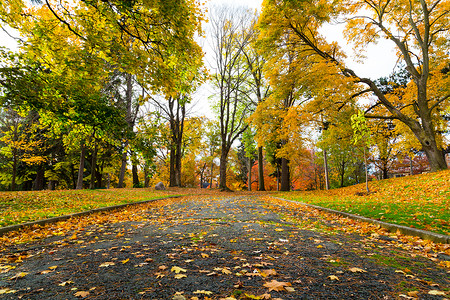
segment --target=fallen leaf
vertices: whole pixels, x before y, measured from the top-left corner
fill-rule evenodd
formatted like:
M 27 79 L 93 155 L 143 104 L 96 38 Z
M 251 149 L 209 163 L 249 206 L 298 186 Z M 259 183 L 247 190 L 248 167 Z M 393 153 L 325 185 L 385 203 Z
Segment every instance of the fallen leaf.
M 184 295 L 178 294 L 177 296 L 177 294 L 173 296 L 172 300 L 186 300 L 186 297 L 182 296 Z
M 179 267 L 177 266 L 173 266 L 171 269 L 171 271 L 177 273 L 177 274 L 181 272 L 185 272 L 188 270 Z
M 21 278 L 25 277 L 28 273 L 26 272 L 21 272 L 11 277 L 10 280 L 18 279 Z
M 67 281 L 63 282 L 57 285 L 62 286 L 67 286 L 65 285 L 70 284 L 74 282 L 72 281 Z
M 359 273 L 363 273 L 368 272 L 364 270 L 356 267 L 352 267 L 354 268 L 351 268 L 348 270 L 354 273 L 358 272 Z
M 5 294 L 14 293 L 18 291 L 7 288 L 2 288 L 4 289 L 0 289 L 0 295 Z
M 205 253 L 201 253 L 202 258 L 208 258 L 209 256 L 209 255 Z
M 419 291 L 411 291 L 407 293 L 409 295 L 407 296 L 418 298 Z
M 192 293 L 197 294 L 202 294 L 209 295 L 213 294 L 213 292 L 204 290 L 198 290 Z
M 334 275 L 331 275 L 327 277 L 331 280 L 339 280 L 339 278 L 338 277 Z
M 182 274 L 176 274 L 174 277 L 174 278 L 179 279 L 187 277 L 186 275 Z
M 446 294 L 445 292 L 437 290 L 430 290 L 428 293 L 428 294 L 433 295 L 445 296 Z
M 104 262 L 106 263 L 102 263 L 99 267 L 107 267 L 115 265 L 115 263 L 113 262 Z
M 130 259 L 126 259 L 121 261 L 122 263 L 123 264 L 127 263 L 129 260 Z
M 228 274 L 227 275 L 232 273 L 229 269 L 225 268 L 224 268 L 220 271 L 224 274 Z
M 262 276 L 265 277 L 272 275 L 275 276 L 277 275 L 277 272 L 273 269 L 266 269 L 268 270 L 263 270 L 261 273 Z
M 276 228 L 275 231 L 282 232 L 280 231 L 284 231 L 284 229 L 280 228 Z
M 284 287 L 286 291 L 290 292 L 294 292 L 296 290 L 292 287 L 286 286 Z
M 285 290 L 284 286 L 291 286 L 291 283 L 287 282 L 279 282 L 275 280 L 270 281 L 272 282 L 267 282 L 262 286 L 270 288 L 269 289 L 269 292 L 273 290 L 276 291 L 281 291 Z
M 166 270 L 168 267 L 164 265 L 162 265 L 157 268 L 160 270 Z
M 75 293 L 74 296 L 84 298 L 88 296 L 89 296 L 90 293 L 87 291 L 79 291 Z
M 155 273 L 157 279 L 162 278 L 165 276 L 165 275 L 159 272 L 157 273 Z

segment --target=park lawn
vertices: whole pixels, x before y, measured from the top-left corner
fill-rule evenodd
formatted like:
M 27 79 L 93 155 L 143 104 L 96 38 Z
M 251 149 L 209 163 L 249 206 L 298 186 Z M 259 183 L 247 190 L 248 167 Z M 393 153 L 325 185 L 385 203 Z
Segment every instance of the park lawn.
M 358 185 L 326 191 L 302 191 L 277 193 L 280 197 L 346 212 L 382 221 L 430 231 L 443 234 L 450 235 L 450 170 L 431 173 L 369 182 L 370 194 L 365 194 L 365 184 Z
M 172 192 L 166 191 L 156 191 L 150 188 L 146 189 L 109 189 L 87 190 L 74 190 L 40 191 L 8 192 L 0 192 L 0 227 L 34 221 L 103 207 L 142 201 L 176 195 Z

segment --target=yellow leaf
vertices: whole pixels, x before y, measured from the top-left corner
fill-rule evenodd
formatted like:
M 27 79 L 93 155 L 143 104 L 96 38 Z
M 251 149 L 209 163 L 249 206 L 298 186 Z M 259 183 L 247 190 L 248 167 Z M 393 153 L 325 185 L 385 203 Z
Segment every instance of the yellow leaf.
M 280 231 L 284 231 L 284 229 L 280 228 L 276 228 L 275 231 L 282 232 Z
M 428 294 L 433 295 L 445 296 L 446 294 L 445 292 L 437 290 L 430 290 L 428 293 Z
M 106 263 L 102 263 L 99 267 L 107 267 L 115 265 L 115 263 L 113 262 L 104 262 Z
M 179 279 L 187 277 L 186 275 L 182 274 L 176 274 L 174 277 L 174 278 Z
M 349 268 L 349 272 L 350 271 L 354 273 L 358 273 L 356 272 L 360 273 L 363 273 L 368 272 L 364 270 L 359 268 L 353 267 L 354 268 Z
M 204 258 L 208 258 L 209 256 L 209 255 L 205 253 L 201 253 L 201 256 Z
M 181 272 L 185 272 L 188 270 L 179 267 L 177 266 L 173 266 L 171 269 L 171 271 L 177 273 L 177 274 Z
M 28 273 L 26 272 L 21 272 L 17 274 L 10 278 L 10 280 L 18 279 L 21 278 L 25 277 Z
M 198 290 L 192 293 L 197 294 L 202 294 L 209 295 L 213 294 L 213 292 L 204 290 Z
M 18 291 L 7 288 L 2 288 L 4 289 L 0 289 L 0 295 L 5 294 L 14 293 Z
M 74 282 L 72 281 L 67 281 L 63 282 L 57 285 L 62 286 L 67 286 L 65 285 L 70 284 Z
M 123 264 L 127 263 L 129 260 L 130 259 L 126 259 L 121 261 L 122 263 Z
M 58 266 L 52 266 L 48 268 L 51 270 L 55 270 Z
M 331 275 L 327 277 L 331 280 L 339 280 L 339 278 L 338 277 L 334 275 Z

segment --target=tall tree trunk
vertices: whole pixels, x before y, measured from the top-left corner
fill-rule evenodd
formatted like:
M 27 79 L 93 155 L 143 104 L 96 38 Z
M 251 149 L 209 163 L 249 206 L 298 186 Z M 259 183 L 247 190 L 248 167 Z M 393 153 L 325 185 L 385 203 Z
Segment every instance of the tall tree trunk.
M 133 182 L 133 186 L 134 188 L 138 188 L 140 184 L 138 174 L 138 169 L 136 164 L 134 162 L 132 165 L 132 172 Z
M 263 147 L 261 146 L 259 147 L 258 148 L 258 190 L 261 191 L 265 191 L 264 174 L 264 168 L 263 159 L 264 161 L 263 152 Z
M 118 183 L 118 188 L 123 188 L 124 186 L 124 179 L 126 170 L 127 160 L 127 151 L 126 149 L 128 145 L 128 141 L 126 141 L 125 144 L 124 151 L 122 154 L 121 166 Z
M 40 165 L 36 174 L 36 177 L 33 184 L 33 190 L 42 190 L 44 189 L 45 181 L 45 170 L 43 165 Z
M 250 158 L 248 158 L 248 191 L 250 191 L 253 189 L 251 188 L 252 180 L 251 172 L 252 166 L 252 159 Z
M 79 166 L 78 177 L 77 182 L 76 189 L 83 189 L 83 177 L 85 161 L 85 147 L 84 142 L 82 142 L 81 147 L 80 161 Z
M 96 178 L 97 160 L 97 156 L 98 148 L 96 142 L 94 138 L 94 150 L 92 154 L 91 163 L 91 178 L 89 187 L 90 189 L 94 189 L 95 187 Z
M 212 160 L 211 165 L 210 184 L 210 189 L 214 188 L 213 187 L 213 171 L 214 163 Z
M 411 176 L 414 175 L 413 166 L 413 160 L 412 156 L 409 156 L 410 168 L 410 174 Z
M 182 139 L 180 137 L 180 139 L 176 146 L 177 152 L 176 150 L 175 163 L 175 183 L 177 187 L 181 187 L 182 186 L 181 181 L 181 169 L 182 165 L 181 164 L 182 155 L 181 150 Z
M 169 165 L 169 187 L 175 187 L 176 185 L 175 165 L 176 157 L 175 159 L 176 154 L 176 150 L 175 145 L 172 145 L 171 148 L 170 152 Z
M 283 157 L 281 160 L 281 185 L 280 190 L 283 191 L 290 191 L 290 179 L 289 164 L 289 160 Z
M 344 187 L 345 170 L 345 166 L 346 162 L 344 159 L 341 163 L 340 174 L 340 187 Z
M 150 179 L 149 178 L 149 173 L 148 168 L 146 165 L 144 168 L 144 188 L 148 188 L 149 186 Z
M 368 182 L 368 169 L 366 153 L 366 147 L 364 147 L 364 158 L 365 170 L 366 186 L 366 190 L 369 195 L 370 192 Z
M 226 146 L 227 145 L 222 145 L 222 149 L 221 153 L 220 162 L 219 172 L 220 178 L 219 188 L 223 191 L 229 190 L 229 188 L 227 186 L 227 177 L 226 179 L 227 171 L 227 166 L 228 150 Z
M 324 162 L 325 178 L 325 186 L 326 190 L 329 190 L 330 186 L 329 185 L 329 180 L 328 167 L 327 156 L 327 152 L 324 148 L 323 152 L 324 158 Z
M 13 160 L 12 173 L 11 190 L 11 191 L 15 191 L 16 189 L 16 185 L 17 167 L 17 159 L 18 161 L 17 149 L 15 148 L 13 148 Z

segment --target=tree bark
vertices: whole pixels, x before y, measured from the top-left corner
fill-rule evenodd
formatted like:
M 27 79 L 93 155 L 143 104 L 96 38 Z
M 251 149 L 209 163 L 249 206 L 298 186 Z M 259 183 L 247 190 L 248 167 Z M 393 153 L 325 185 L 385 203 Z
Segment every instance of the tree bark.
M 76 188 L 77 190 L 82 189 L 83 189 L 83 177 L 85 161 L 85 148 L 84 141 L 81 145 L 81 150 L 79 167 L 77 183 Z
M 250 191 L 253 189 L 251 188 L 252 180 L 251 172 L 252 166 L 252 159 L 250 158 L 248 158 L 248 191 Z
M 17 149 L 15 148 L 13 148 L 13 159 L 12 176 L 11 187 L 11 191 L 15 191 L 16 189 L 17 164 L 18 157 L 17 153 Z
M 94 145 L 95 143 L 93 154 L 92 152 L 91 167 L 91 177 L 89 189 L 93 189 L 95 188 L 96 177 L 97 159 L 97 155 L 98 149 L 96 141 L 94 139 Z
M 124 179 L 126 170 L 127 160 L 127 151 L 126 149 L 128 145 L 128 141 L 126 141 L 125 144 L 124 151 L 122 154 L 121 167 L 120 171 L 118 184 L 118 188 L 123 188 L 124 186 Z
M 290 191 L 290 179 L 289 164 L 289 160 L 285 158 L 282 158 L 281 161 L 281 185 L 280 190 L 283 191 Z
M 264 162 L 263 151 L 263 147 L 261 146 L 259 147 L 258 148 L 258 190 L 261 191 L 265 191 L 264 172 L 264 167 L 263 160 Z
M 138 174 L 138 170 L 137 165 L 133 163 L 132 166 L 132 172 L 133 182 L 133 186 L 134 188 L 138 188 L 140 184 Z
M 219 188 L 223 191 L 229 190 L 229 188 L 227 186 L 227 177 L 226 179 L 227 171 L 227 166 L 228 150 L 226 146 L 227 145 L 222 145 L 222 148 L 220 160 L 220 165 L 219 169 L 220 179 Z
M 329 182 L 328 167 L 327 156 L 327 152 L 324 148 L 323 152 L 324 158 L 324 163 L 325 179 L 325 186 L 326 190 L 329 190 L 330 186 L 329 187 Z
M 45 181 L 45 170 L 43 165 L 40 165 L 36 174 L 36 177 L 33 184 L 33 190 L 42 190 L 44 189 Z
M 368 182 L 368 170 L 367 161 L 366 152 L 366 148 L 364 145 L 364 158 L 365 170 L 366 186 L 366 190 L 369 195 L 370 192 Z

